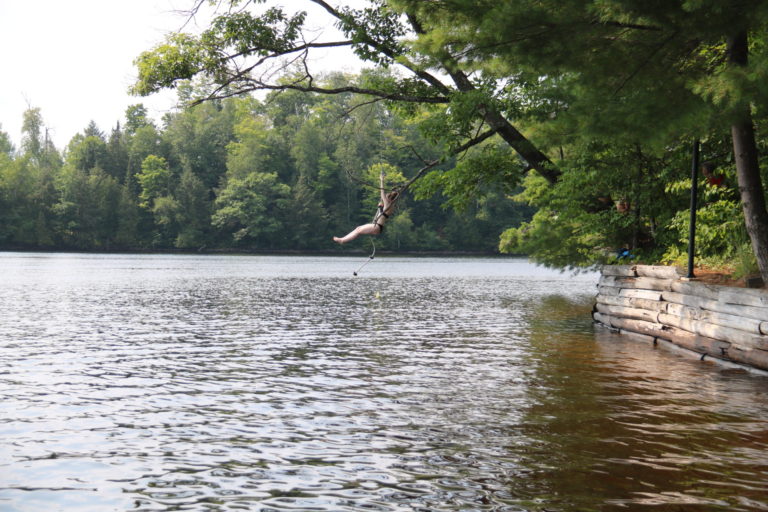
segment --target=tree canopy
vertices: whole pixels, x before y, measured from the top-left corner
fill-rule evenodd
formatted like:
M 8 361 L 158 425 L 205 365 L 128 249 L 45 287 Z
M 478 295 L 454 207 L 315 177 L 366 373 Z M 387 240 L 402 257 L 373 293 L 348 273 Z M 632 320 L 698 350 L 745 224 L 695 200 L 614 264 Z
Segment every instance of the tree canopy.
M 422 165 L 421 158 L 433 158 L 437 152 L 410 123 L 396 116 L 381 104 L 371 104 L 353 93 L 333 96 L 289 92 L 270 95 L 262 101 L 247 96 L 211 101 L 165 115 L 161 128 L 148 119 L 142 105 L 128 107 L 125 117 L 108 135 L 91 123 L 72 138 L 65 152 L 59 152 L 44 138 L 45 127 L 41 112 L 35 108 L 26 114 L 25 145 L 16 152 L 6 134 L 0 131 L 0 141 L 9 141 L 0 157 L 0 248 L 53 248 L 90 250 L 185 249 L 264 251 L 341 251 L 369 248 L 364 242 L 340 249 L 330 238 L 344 234 L 357 224 L 369 221 L 375 210 L 367 182 L 381 168 L 387 169 L 389 185 L 404 181 L 403 170 Z M 467 203 L 462 213 L 441 208 L 439 198 L 416 202 L 405 198 L 399 205 L 398 218 L 377 245 L 383 250 L 494 252 L 502 230 L 530 218 L 531 207 L 510 203 L 502 193 L 489 189 L 486 199 Z M 326 79 L 336 85 L 356 78 L 334 74 Z M 462 236 L 467 229 L 477 234 L 471 237 Z
M 768 224 L 754 123 L 761 121 L 765 107 L 765 32 L 768 11 L 763 1 L 752 0 L 726 5 L 715 0 L 659 2 L 579 0 L 567 3 L 531 1 L 507 2 L 456 0 L 373 0 L 363 7 L 333 6 L 323 0 L 306 0 L 325 11 L 347 39 L 333 41 L 308 37 L 306 12 L 287 13 L 275 4 L 251 9 L 232 1 L 200 36 L 175 36 L 137 60 L 140 76 L 136 91 L 144 94 L 199 75 L 215 85 L 208 98 L 266 90 L 297 90 L 336 94 L 340 89 L 318 87 L 306 59 L 312 50 L 337 46 L 349 46 L 362 58 L 378 66 L 398 66 L 403 73 L 357 83 L 351 88 L 376 100 L 398 101 L 400 112 L 419 117 L 423 133 L 449 148 L 463 145 L 488 130 L 503 139 L 523 159 L 513 180 L 532 167 L 556 189 L 564 173 L 583 172 L 584 151 L 596 145 L 614 154 L 642 155 L 641 162 L 668 158 L 684 140 L 701 139 L 717 141 L 731 131 L 733 161 L 746 228 L 764 277 L 768 282 Z M 302 72 L 288 79 L 268 65 L 286 57 L 301 64 Z M 621 199 L 650 232 L 659 219 L 646 216 L 654 209 Z M 551 204 L 538 193 L 535 200 L 542 209 L 554 211 L 549 220 L 560 217 Z M 504 247 L 512 247 L 525 237 L 508 234 Z M 470 175 L 485 175 L 484 165 L 477 165 Z M 458 186 L 459 194 L 471 193 L 471 186 Z M 562 230 L 562 245 L 574 241 Z M 636 232 L 631 243 L 637 248 L 641 238 Z M 444 190 L 452 183 L 442 174 Z M 648 187 L 633 194 L 647 195 Z M 504 165 L 497 174 L 508 175 Z M 519 196 L 533 201 L 533 194 Z
M 481 219 L 508 228 L 501 237 L 500 250 L 525 253 L 548 266 L 575 267 L 613 260 L 618 256 L 673 263 L 682 257 L 692 141 L 702 140 L 706 171 L 701 210 L 699 257 L 722 262 L 743 258 L 745 268 L 757 263 L 768 283 L 768 215 L 764 199 L 765 139 L 759 137 L 766 118 L 766 33 L 768 7 L 756 0 L 727 4 L 711 0 L 661 2 L 577 0 L 573 2 L 462 0 L 371 0 L 346 4 L 307 0 L 291 3 L 291 11 L 270 0 L 213 2 L 193 0 L 190 15 L 214 5 L 212 20 L 198 33 L 176 33 L 136 59 L 139 78 L 132 91 L 144 95 L 174 87 L 186 108 L 168 117 L 162 129 L 153 125 L 140 105 L 128 110 L 124 130 L 114 130 L 108 141 L 89 126 L 66 155 L 64 168 L 99 169 L 123 188 L 117 203 L 128 209 L 118 228 L 122 240 L 131 233 L 154 231 L 149 246 L 221 244 L 307 248 L 320 245 L 319 236 L 365 220 L 367 170 L 374 165 L 392 165 L 407 179 L 420 176 L 400 223 L 412 235 L 390 235 L 393 245 L 458 248 L 482 231 L 465 229 Z M 356 76 L 326 75 L 315 69 L 314 52 L 348 48 L 371 65 Z M 21 150 L 37 166 L 44 152 L 41 132 L 32 120 Z M 440 203 L 472 214 L 425 214 Z M 320 13 L 338 32 L 317 33 Z M 47 198 L 61 194 L 61 180 L 53 180 Z M 104 191 L 110 180 L 91 178 Z

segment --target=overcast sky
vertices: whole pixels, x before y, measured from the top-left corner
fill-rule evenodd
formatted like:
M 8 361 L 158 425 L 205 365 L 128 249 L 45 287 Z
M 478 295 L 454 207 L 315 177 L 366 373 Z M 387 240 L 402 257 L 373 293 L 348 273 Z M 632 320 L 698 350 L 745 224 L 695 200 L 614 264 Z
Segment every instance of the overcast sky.
M 173 107 L 175 95 L 166 94 L 153 98 L 139 98 L 128 95 L 127 89 L 136 77 L 132 62 L 143 51 L 162 41 L 164 34 L 182 27 L 185 18 L 173 12 L 175 7 L 184 7 L 186 0 L 132 0 L 128 1 L 102 0 L 30 0 L 20 1 L 0 0 L 0 47 L 3 75 L 0 81 L 0 124 L 18 147 L 20 141 L 22 116 L 28 106 L 39 107 L 57 147 L 61 150 L 77 132 L 81 132 L 93 119 L 102 131 L 109 132 L 116 122 L 122 120 L 127 105 L 142 102 L 156 115 Z
M 169 92 L 145 98 L 131 96 L 126 92 L 136 77 L 133 61 L 139 54 L 162 41 L 165 34 L 180 29 L 187 19 L 176 11 L 190 7 L 192 0 L 0 0 L 0 48 L 3 72 L 0 81 L 0 128 L 8 133 L 16 146 L 20 143 L 23 112 L 30 106 L 39 108 L 57 148 L 63 149 L 72 137 L 83 130 L 92 119 L 103 132 L 109 133 L 118 121 L 122 122 L 126 106 L 142 102 L 157 120 L 175 104 L 175 93 Z

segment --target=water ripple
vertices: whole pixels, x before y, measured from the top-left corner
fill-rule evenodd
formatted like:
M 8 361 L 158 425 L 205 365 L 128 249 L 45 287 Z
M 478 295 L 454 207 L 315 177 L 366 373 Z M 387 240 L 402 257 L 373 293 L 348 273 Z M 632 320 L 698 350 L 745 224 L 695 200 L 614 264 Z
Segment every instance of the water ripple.
M 562 276 L 515 260 L 473 260 L 387 259 L 363 278 L 351 279 L 354 259 L 232 257 L 26 255 L 0 254 L 5 284 L 0 290 L 0 509 L 9 511 L 330 510 L 378 511 L 447 510 L 768 510 L 768 404 L 765 378 L 728 371 L 595 330 L 588 319 L 595 278 Z

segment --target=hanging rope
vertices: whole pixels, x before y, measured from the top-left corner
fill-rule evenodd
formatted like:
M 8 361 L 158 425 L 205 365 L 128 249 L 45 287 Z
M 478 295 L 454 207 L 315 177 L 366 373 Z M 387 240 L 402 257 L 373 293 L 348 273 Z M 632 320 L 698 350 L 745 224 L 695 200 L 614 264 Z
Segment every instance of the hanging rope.
M 435 160 L 428 163 L 423 167 L 409 180 L 405 183 L 394 187 L 393 191 L 398 193 L 391 204 L 394 205 L 403 195 L 414 182 L 423 176 L 425 172 L 440 163 L 440 160 Z M 372 252 L 368 258 L 357 270 L 353 272 L 353 276 L 358 276 L 358 273 L 368 264 L 374 259 L 376 251 L 375 241 L 371 237 L 371 241 L 373 248 Z M 384 211 L 380 207 L 374 216 L 372 223 L 374 224 L 378 224 L 378 220 Z M 372 185 L 360 181 L 365 184 L 372 187 Z M 373 187 L 380 190 L 380 187 Z M 350 175 L 350 178 L 355 178 Z
M 392 192 L 397 192 L 397 194 L 390 204 L 393 205 L 406 193 L 412 184 L 422 177 L 425 173 L 445 160 L 445 157 L 427 162 L 411 147 L 412 152 L 421 160 L 424 166 L 418 170 L 414 176 L 401 185 L 397 185 L 392 188 Z M 496 134 L 497 129 L 492 128 L 481 134 L 477 134 L 474 138 L 455 148 L 449 154 L 454 155 L 467 151 L 473 146 L 480 143 Z M 377 190 L 384 191 L 383 187 L 373 185 L 352 175 L 346 168 L 345 171 L 349 179 L 360 184 Z M 374 259 L 376 250 L 375 243 L 371 237 L 373 248 L 371 255 L 368 258 L 353 274 L 355 276 L 369 263 Z M 377 221 L 382 212 L 377 210 L 372 223 L 377 224 Z
M 439 164 L 443 160 L 437 159 L 427 163 L 409 180 L 403 185 L 394 188 L 398 193 L 398 199 L 405 193 L 412 184 L 424 175 L 424 173 Z
M 398 198 L 416 181 L 424 175 L 424 173 L 440 163 L 443 159 L 437 159 L 429 162 L 425 162 L 425 165 L 420 169 L 417 172 L 413 177 L 401 185 L 394 186 L 392 190 L 398 192 Z M 379 190 L 383 190 L 381 188 L 353 175 L 349 170 L 345 169 L 345 173 L 349 179 L 363 186 Z
M 369 263 L 374 259 L 376 250 L 375 242 L 374 242 L 373 238 L 371 238 L 371 242 L 373 247 L 373 251 L 369 257 L 357 270 L 353 272 L 353 276 L 357 276 L 360 271 Z

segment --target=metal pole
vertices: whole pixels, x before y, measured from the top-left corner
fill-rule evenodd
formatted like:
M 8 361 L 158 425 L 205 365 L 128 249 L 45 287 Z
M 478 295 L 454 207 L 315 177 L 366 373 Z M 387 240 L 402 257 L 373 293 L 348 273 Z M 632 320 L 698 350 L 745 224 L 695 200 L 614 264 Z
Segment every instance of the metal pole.
M 694 140 L 692 159 L 691 180 L 690 211 L 688 255 L 688 278 L 694 278 L 695 231 L 696 227 L 697 194 L 698 192 L 698 175 L 700 148 L 700 144 L 699 140 Z

